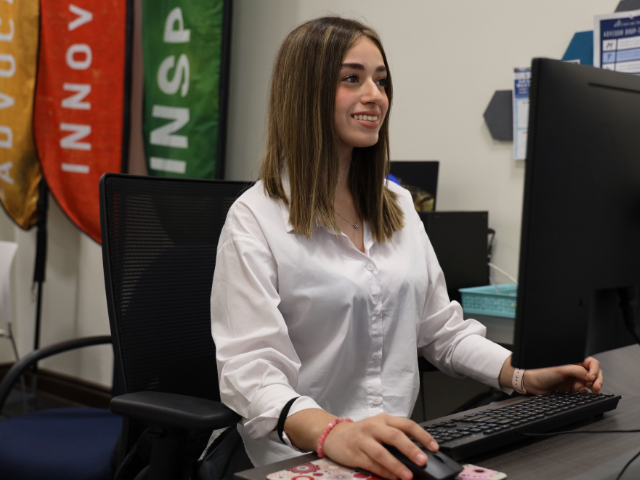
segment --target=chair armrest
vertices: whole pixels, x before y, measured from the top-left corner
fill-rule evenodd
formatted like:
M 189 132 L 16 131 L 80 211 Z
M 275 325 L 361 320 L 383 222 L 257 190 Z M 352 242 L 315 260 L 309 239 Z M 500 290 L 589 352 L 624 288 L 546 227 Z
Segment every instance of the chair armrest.
M 94 336 L 70 340 L 59 343 L 35 350 L 26 355 L 14 364 L 4 377 L 0 383 L 0 411 L 1 411 L 7 398 L 16 382 L 23 373 L 34 364 L 43 359 L 54 355 L 79 348 L 103 344 L 112 344 L 111 336 Z
M 422 373 L 439 371 L 438 368 L 433 365 L 423 357 L 419 355 L 418 360 L 419 372 Z
M 194 431 L 222 428 L 232 426 L 240 420 L 240 416 L 226 406 L 219 402 L 201 398 L 162 392 L 150 391 L 142 391 L 122 395 L 112 398 L 109 409 L 114 413 L 140 420 L 157 426 Z

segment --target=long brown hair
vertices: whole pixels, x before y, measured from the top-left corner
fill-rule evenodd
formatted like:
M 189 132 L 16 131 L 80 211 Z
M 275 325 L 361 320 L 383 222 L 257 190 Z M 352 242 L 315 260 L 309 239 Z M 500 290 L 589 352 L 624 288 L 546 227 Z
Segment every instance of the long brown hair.
M 273 70 L 269 106 L 267 150 L 262 162 L 260 175 L 268 196 L 281 199 L 290 206 L 290 223 L 295 231 L 308 237 L 312 235 L 316 220 L 330 229 L 340 231 L 334 215 L 333 205 L 339 172 L 338 138 L 335 129 L 334 112 L 337 83 L 342 62 L 348 50 L 361 37 L 369 38 L 380 50 L 388 74 L 385 88 L 389 103 L 389 110 L 380 129 L 377 144 L 364 148 L 354 148 L 348 181 L 358 215 L 369 222 L 373 236 L 379 243 L 388 240 L 404 226 L 404 216 L 397 202 L 397 195 L 385 187 L 385 177 L 389 171 L 389 115 L 392 97 L 392 85 L 389 67 L 380 39 L 375 31 L 359 22 L 338 17 L 323 17 L 306 22 L 291 32 L 283 43 L 277 55 Z M 281 181 L 281 175 L 286 168 L 292 190 L 288 200 Z

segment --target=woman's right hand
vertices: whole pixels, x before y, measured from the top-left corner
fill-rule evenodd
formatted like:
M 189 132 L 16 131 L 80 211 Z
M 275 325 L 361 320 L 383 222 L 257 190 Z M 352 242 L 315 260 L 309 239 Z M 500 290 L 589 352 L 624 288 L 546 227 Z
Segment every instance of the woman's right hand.
M 432 451 L 437 451 L 438 446 L 431 436 L 416 423 L 411 420 L 383 413 L 354 423 L 342 422 L 335 426 L 327 436 L 323 446 L 323 453 L 332 460 L 346 466 L 364 469 L 382 478 L 410 480 L 413 476 L 410 470 L 392 455 L 382 444 L 394 446 L 417 464 L 421 466 L 425 465 L 427 458 L 408 436 Z M 294 439 L 295 435 L 291 435 L 285 425 L 285 429 L 295 446 L 299 444 Z M 287 419 L 287 423 L 295 417 L 310 411 L 306 410 L 293 415 Z M 332 416 L 331 420 L 325 423 L 323 430 L 330 421 L 336 417 Z M 310 430 L 319 430 L 315 428 Z

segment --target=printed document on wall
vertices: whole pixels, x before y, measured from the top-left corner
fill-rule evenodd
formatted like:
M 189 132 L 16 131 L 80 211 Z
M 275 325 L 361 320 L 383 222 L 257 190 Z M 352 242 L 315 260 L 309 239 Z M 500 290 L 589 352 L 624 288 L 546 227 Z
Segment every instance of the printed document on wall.
M 513 110 L 513 141 L 514 149 L 513 154 L 515 160 L 524 160 L 526 157 L 526 151 L 528 132 L 529 104 L 529 98 L 531 79 L 531 71 L 530 67 L 514 68 Z
M 594 34 L 594 66 L 626 73 L 640 74 L 640 10 L 621 12 L 611 14 L 599 15 L 595 17 Z

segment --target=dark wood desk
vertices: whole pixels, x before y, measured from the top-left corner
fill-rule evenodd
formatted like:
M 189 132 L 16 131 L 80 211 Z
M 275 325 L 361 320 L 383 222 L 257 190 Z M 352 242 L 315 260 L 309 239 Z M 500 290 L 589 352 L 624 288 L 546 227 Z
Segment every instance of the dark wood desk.
M 507 473 L 508 480 L 528 480 L 532 479 L 563 480 L 613 479 L 628 459 L 640 449 L 640 434 L 611 434 L 566 435 L 537 440 L 526 440 L 511 447 L 493 451 L 488 454 L 464 460 L 471 463 Z M 581 423 L 580 430 L 619 430 L 640 429 L 640 346 L 635 345 L 595 355 L 601 363 L 604 374 L 604 391 L 623 395 L 616 410 L 608 413 L 599 421 Z M 264 480 L 267 474 L 317 459 L 313 453 L 236 474 L 236 480 Z M 631 471 L 626 472 L 622 479 L 640 478 L 640 457 Z

